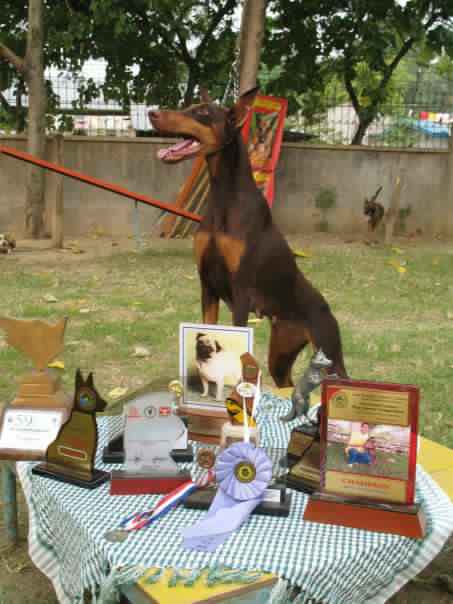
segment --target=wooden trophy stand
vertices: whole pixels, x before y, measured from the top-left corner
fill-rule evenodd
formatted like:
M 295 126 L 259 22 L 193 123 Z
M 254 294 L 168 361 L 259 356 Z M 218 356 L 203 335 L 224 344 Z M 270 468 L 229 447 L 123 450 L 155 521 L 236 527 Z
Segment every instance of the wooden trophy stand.
M 15 460 L 42 460 L 45 456 L 47 447 L 54 439 L 59 428 L 69 417 L 71 410 L 71 399 L 63 392 L 60 377 L 46 367 L 63 349 L 63 341 L 67 318 L 63 319 L 53 325 L 40 320 L 19 320 L 7 318 L 0 318 L 0 328 L 7 333 L 7 342 L 17 350 L 25 354 L 34 364 L 35 368 L 21 380 L 18 392 L 13 401 L 0 411 L 0 458 Z
M 221 433 L 224 423 L 228 421 L 228 414 L 226 409 L 208 409 L 198 408 L 181 404 L 178 408 L 177 412 L 180 417 L 187 418 L 188 424 L 188 436 L 189 440 L 210 444 L 220 444 Z
M 286 476 L 286 485 L 293 489 L 308 493 L 312 493 L 319 490 L 320 486 L 320 442 L 319 427 L 316 425 L 304 425 L 293 428 L 288 446 L 287 459 L 289 470 Z
M 422 510 L 418 504 L 408 505 L 402 505 L 379 503 L 363 500 L 359 501 L 328 493 L 316 492 L 311 495 L 303 516 L 304 521 L 338 525 L 365 530 L 395 534 L 411 538 L 423 538 L 426 531 L 426 520 Z
M 417 446 L 419 402 L 419 390 L 417 386 L 360 380 L 344 379 L 330 377 L 322 382 L 321 447 L 321 488 L 311 496 L 304 512 L 303 520 L 325 524 L 332 524 L 365 530 L 394 534 L 419 539 L 425 537 L 426 523 L 422 508 L 414 502 Z M 401 478 L 385 469 L 383 453 L 388 449 L 380 446 L 380 457 L 375 453 L 378 449 L 373 432 L 369 432 L 370 426 L 384 426 L 384 430 L 401 429 L 405 435 L 403 442 L 397 440 L 390 431 L 389 439 L 395 438 L 395 448 L 401 448 L 401 463 L 406 463 L 407 469 Z M 340 438 L 336 430 L 337 422 L 343 422 L 351 427 Z M 343 458 L 338 462 L 338 451 Z M 360 431 L 354 428 L 358 423 Z
M 110 473 L 98 470 L 94 466 L 98 435 L 97 435 L 96 412 L 105 410 L 106 402 L 99 396 L 94 386 L 92 373 L 84 380 L 80 370 L 77 370 L 73 410 L 69 419 L 62 427 L 56 439 L 48 448 L 45 462 L 37 465 L 32 469 L 32 473 L 41 476 L 54 480 L 71 484 L 88 489 L 94 489 L 110 479 Z

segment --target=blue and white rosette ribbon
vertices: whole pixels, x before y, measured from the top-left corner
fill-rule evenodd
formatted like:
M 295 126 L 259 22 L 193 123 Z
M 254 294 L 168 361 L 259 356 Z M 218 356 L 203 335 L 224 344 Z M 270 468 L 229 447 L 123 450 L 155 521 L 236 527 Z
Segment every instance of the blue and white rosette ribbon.
M 203 519 L 191 527 L 182 530 L 184 548 L 198 551 L 211 552 L 224 543 L 227 538 L 245 522 L 253 511 L 263 499 L 264 493 L 272 477 L 272 463 L 264 450 L 246 442 L 237 442 L 221 453 L 216 462 L 215 472 L 218 485 L 217 493 L 207 513 Z

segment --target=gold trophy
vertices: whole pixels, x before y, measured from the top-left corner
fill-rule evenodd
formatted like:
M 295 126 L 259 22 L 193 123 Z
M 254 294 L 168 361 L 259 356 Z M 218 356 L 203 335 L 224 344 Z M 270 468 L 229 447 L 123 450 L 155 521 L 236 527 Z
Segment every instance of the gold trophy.
M 65 318 L 53 324 L 40 320 L 22 320 L 0 317 L 0 328 L 6 332 L 8 344 L 28 357 L 33 363 L 34 369 L 21 380 L 17 394 L 13 401 L 0 412 L 0 459 L 41 459 L 45 454 L 47 447 L 54 439 L 59 428 L 69 416 L 71 409 L 71 400 L 62 389 L 60 377 L 49 370 L 47 366 L 64 348 L 64 335 L 67 319 Z

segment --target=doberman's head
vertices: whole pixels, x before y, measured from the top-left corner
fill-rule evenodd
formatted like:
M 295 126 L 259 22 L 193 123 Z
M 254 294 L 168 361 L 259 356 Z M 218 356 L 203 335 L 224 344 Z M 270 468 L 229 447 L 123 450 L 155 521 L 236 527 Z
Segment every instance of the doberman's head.
M 167 163 L 174 163 L 191 158 L 197 155 L 209 156 L 216 153 L 233 141 L 244 122 L 258 90 L 256 87 L 242 95 L 234 106 L 228 109 L 212 102 L 206 93 L 202 92 L 201 103 L 192 106 L 182 111 L 149 111 L 149 118 L 154 128 L 159 132 L 185 138 L 184 141 L 158 152 L 158 158 Z

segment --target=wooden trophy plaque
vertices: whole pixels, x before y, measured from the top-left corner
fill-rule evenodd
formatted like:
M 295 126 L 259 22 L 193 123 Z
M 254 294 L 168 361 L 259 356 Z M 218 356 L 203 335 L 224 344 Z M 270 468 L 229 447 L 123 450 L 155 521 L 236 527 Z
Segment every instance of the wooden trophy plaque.
M 328 378 L 322 384 L 321 444 L 321 478 L 320 491 L 312 495 L 305 509 L 304 520 L 328 524 L 335 524 L 372 531 L 396 534 L 413 538 L 423 538 L 426 526 L 423 510 L 414 500 L 415 490 L 419 397 L 419 389 L 415 386 L 377 382 Z
M 304 492 L 311 493 L 320 489 L 320 442 L 319 427 L 316 425 L 304 424 L 293 429 L 291 433 L 287 454 L 288 473 L 286 477 L 286 482 L 289 487 Z
M 98 440 L 96 418 L 96 413 L 105 410 L 106 403 L 99 395 L 94 387 L 92 372 L 85 381 L 80 371 L 77 369 L 73 410 L 69 419 L 61 428 L 55 441 L 47 448 L 46 461 L 34 467 L 31 472 L 37 475 L 89 489 L 94 489 L 110 479 L 110 473 L 95 469 L 94 462 Z
M 0 458 L 16 460 L 39 460 L 44 459 L 48 445 L 54 440 L 60 427 L 67 419 L 71 411 L 71 400 L 62 389 L 60 377 L 48 368 L 48 364 L 63 350 L 65 330 L 67 319 L 65 318 L 54 324 L 39 320 L 22 320 L 7 318 L 0 318 L 0 328 L 7 333 L 7 343 L 33 361 L 34 369 L 21 380 L 17 394 L 13 401 L 0 410 Z

